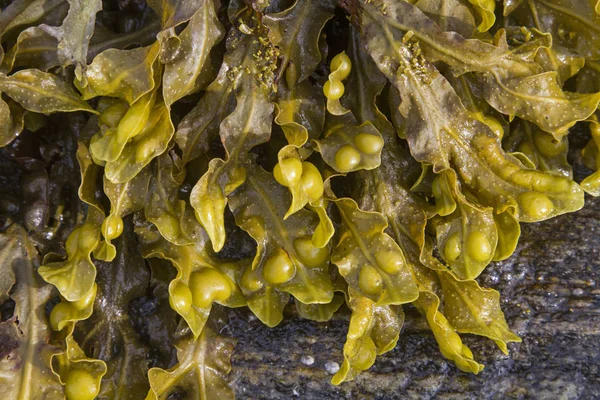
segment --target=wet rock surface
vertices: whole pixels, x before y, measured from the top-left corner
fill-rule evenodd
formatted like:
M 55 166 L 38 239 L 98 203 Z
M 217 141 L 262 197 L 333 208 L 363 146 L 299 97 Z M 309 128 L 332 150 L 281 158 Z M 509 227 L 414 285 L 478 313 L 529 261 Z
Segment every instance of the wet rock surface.
M 501 293 L 502 305 L 509 326 L 522 337 L 523 343 L 509 344 L 510 356 L 503 355 L 490 340 L 469 335 L 462 335 L 478 361 L 487 366 L 478 376 L 461 372 L 440 354 L 435 340 L 417 311 L 411 307 L 405 307 L 407 318 L 396 349 L 379 357 L 374 366 L 354 380 L 337 387 L 329 384 L 333 369 L 343 361 L 342 350 L 349 318 L 347 309 L 328 323 L 316 323 L 291 315 L 275 329 L 266 327 L 245 309 L 231 311 L 229 324 L 222 332 L 239 339 L 232 361 L 231 381 L 238 398 L 373 399 L 589 399 L 600 398 L 600 199 L 588 198 L 585 208 L 575 213 L 539 223 L 522 225 L 523 232 L 517 251 L 510 259 L 489 266 L 478 280 L 482 286 L 494 288 Z

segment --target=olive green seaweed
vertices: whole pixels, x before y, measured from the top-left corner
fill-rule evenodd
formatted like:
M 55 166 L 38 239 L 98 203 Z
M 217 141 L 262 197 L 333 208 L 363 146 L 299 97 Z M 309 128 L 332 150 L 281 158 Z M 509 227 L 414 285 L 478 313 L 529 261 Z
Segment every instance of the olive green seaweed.
M 345 344 L 337 356 L 341 366 L 330 381 L 336 386 L 356 378 L 403 339 L 404 305 L 415 307 L 438 344 L 441 354 L 463 371 L 478 374 L 484 367 L 463 340 L 465 333 L 491 339 L 505 355 L 521 340 L 502 311 L 499 292 L 479 285 L 479 276 L 496 261 L 516 256 L 522 223 L 537 222 L 581 209 L 586 196 L 600 196 L 600 3 L 596 0 L 160 0 L 14 0 L 0 11 L 0 354 L 0 393 L 9 399 L 85 400 L 100 399 L 232 399 L 236 391 L 229 383 L 235 340 L 229 337 L 228 309 L 245 307 L 269 328 L 279 325 L 289 313 L 320 323 L 350 312 Z
M 9 357 L 3 359 L 0 363 L 0 389 L 4 395 L 17 399 L 42 398 L 55 399 L 64 398 L 64 389 L 50 368 L 50 358 L 59 353 L 60 349 L 48 343 L 51 330 L 42 307 L 53 295 L 53 287 L 42 280 L 35 271 L 40 259 L 24 228 L 14 226 L 1 234 L 0 239 L 2 246 L 0 253 L 0 271 L 3 277 L 11 276 L 15 279 L 3 283 L 3 290 L 11 289 L 11 297 L 16 301 L 15 317 L 0 323 L 4 340 L 14 340 L 16 344 Z M 35 379 L 36 385 L 32 385 L 28 379 Z M 15 375 L 15 370 L 24 372 Z

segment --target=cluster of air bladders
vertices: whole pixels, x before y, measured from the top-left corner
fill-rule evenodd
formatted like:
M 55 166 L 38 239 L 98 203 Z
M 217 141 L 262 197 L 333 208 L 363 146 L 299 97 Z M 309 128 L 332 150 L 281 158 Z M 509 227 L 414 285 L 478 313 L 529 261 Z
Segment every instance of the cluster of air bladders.
M 82 175 L 79 197 L 89 205 L 85 221 L 68 236 L 64 261 L 48 254 L 38 273 L 58 289 L 62 300 L 50 311 L 50 327 L 64 336 L 67 351 L 60 356 L 58 372 L 69 399 L 91 399 L 99 393 L 107 364 L 86 356 L 73 338 L 74 324 L 91 316 L 97 292 L 95 260 L 112 261 L 118 254 L 112 242 L 124 233 L 123 217 L 135 213 L 135 230 L 143 257 L 168 259 L 178 272 L 169 285 L 169 301 L 191 332 L 182 348 L 191 349 L 217 339 L 205 326 L 214 302 L 229 307 L 248 306 L 263 323 L 275 327 L 292 297 L 300 317 L 326 322 L 345 302 L 352 312 L 341 368 L 332 379 L 337 385 L 374 365 L 375 357 L 394 348 L 404 321 L 402 304 L 412 304 L 424 315 L 443 354 L 462 370 L 477 373 L 483 369 L 458 334 L 467 333 L 490 337 L 506 354 L 507 343 L 521 340 L 507 327 L 496 290 L 480 288 L 475 279 L 491 261 L 507 259 L 517 246 L 521 222 L 539 221 L 582 208 L 585 194 L 600 195 L 599 171 L 577 184 L 567 161 L 567 132 L 577 122 L 590 127 L 593 138 L 583 151 L 583 160 L 592 170 L 600 168 L 600 127 L 596 114 L 600 93 L 600 13 L 589 1 L 578 0 L 560 10 L 537 1 L 530 2 L 544 18 L 531 20 L 527 6 L 505 5 L 503 29 L 495 19 L 495 1 L 457 2 L 454 19 L 446 17 L 435 1 L 346 0 L 352 23 L 346 50 L 328 58 L 323 27 L 333 16 L 334 2 L 314 0 L 297 1 L 286 10 L 271 12 L 267 4 L 230 4 L 227 14 L 233 24 L 226 33 L 212 1 L 205 0 L 186 15 L 161 7 L 163 26 L 155 43 L 130 50 L 109 49 L 99 53 L 89 65 L 77 63 L 75 84 L 81 96 L 57 76 L 33 68 L 1 76 L 0 90 L 31 112 L 90 111 L 91 115 L 77 153 Z M 206 362 L 179 350 L 179 364 L 168 370 L 150 368 L 148 399 L 165 398 L 194 367 Z M 225 259 L 219 255 L 231 233 L 224 214 L 232 212 L 236 224 L 256 242 L 255 255 L 249 259 Z M 173 103 L 200 90 L 198 104 L 177 123 L 171 119 Z M 217 75 L 207 66 L 213 62 L 218 48 L 225 51 Z M 26 84 L 49 87 L 54 93 L 31 94 Z M 329 65 L 328 77 L 315 72 L 321 61 Z M 220 371 L 219 386 L 229 370 L 228 360 Z M 109 199 L 110 210 L 103 208 L 102 195 Z M 174 27 L 185 22 L 185 28 L 177 35 Z M 191 192 L 182 190 L 189 181 L 194 185 Z M 564 91 L 566 81 L 577 91 Z M 85 101 L 99 97 L 93 108 Z M 33 97 L 49 97 L 41 105 Z M 214 157 L 215 145 L 225 150 Z M 18 57 L 18 49 L 4 57 Z

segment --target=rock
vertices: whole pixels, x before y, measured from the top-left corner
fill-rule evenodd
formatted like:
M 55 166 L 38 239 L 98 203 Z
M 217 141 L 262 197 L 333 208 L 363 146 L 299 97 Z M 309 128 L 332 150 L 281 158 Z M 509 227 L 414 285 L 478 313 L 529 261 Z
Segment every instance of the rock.
M 469 335 L 463 335 L 478 361 L 487 366 L 478 376 L 461 372 L 441 355 L 432 335 L 416 310 L 406 306 L 407 320 L 396 349 L 377 358 L 375 365 L 356 379 L 336 387 L 330 383 L 331 376 L 327 369 L 327 362 L 343 362 L 342 349 L 349 317 L 348 311 L 341 313 L 328 323 L 318 323 L 294 317 L 286 318 L 279 327 L 271 329 L 250 318 L 248 309 L 232 310 L 228 332 L 238 339 L 233 359 L 232 382 L 238 398 L 290 399 L 294 397 L 310 399 L 360 399 L 364 398 L 385 399 L 521 399 L 529 398 L 552 399 L 585 399 L 600 398 L 600 199 L 587 198 L 585 209 L 539 223 L 522 225 L 523 232 L 517 251 L 508 260 L 490 265 L 478 280 L 484 286 L 494 288 L 501 292 L 502 306 L 509 326 L 523 338 L 522 344 L 509 344 L 510 356 L 503 355 L 490 340 Z M 308 356 L 315 358 L 311 366 L 302 361 Z

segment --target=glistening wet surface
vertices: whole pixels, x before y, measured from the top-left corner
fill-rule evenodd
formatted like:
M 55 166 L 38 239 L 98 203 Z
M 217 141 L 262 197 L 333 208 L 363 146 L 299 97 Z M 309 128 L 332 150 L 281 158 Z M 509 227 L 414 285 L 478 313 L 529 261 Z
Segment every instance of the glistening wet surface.
M 238 398 L 372 399 L 527 399 L 600 399 L 600 199 L 587 198 L 585 209 L 536 224 L 522 224 L 522 235 L 517 251 L 508 260 L 490 265 L 478 280 L 482 286 L 494 288 L 501 293 L 502 307 L 509 325 L 524 341 L 519 344 L 509 344 L 510 356 L 503 355 L 490 340 L 469 335 L 462 335 L 478 361 L 487 366 L 478 376 L 461 372 L 441 355 L 433 336 L 416 310 L 406 306 L 407 318 L 396 349 L 379 357 L 374 366 L 354 380 L 335 387 L 328 382 L 343 359 L 342 352 L 349 316 L 347 309 L 326 323 L 311 322 L 290 314 L 279 326 L 271 329 L 265 326 L 246 309 L 231 311 L 230 323 L 222 332 L 238 339 L 232 362 L 231 380 Z

